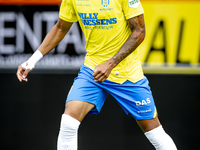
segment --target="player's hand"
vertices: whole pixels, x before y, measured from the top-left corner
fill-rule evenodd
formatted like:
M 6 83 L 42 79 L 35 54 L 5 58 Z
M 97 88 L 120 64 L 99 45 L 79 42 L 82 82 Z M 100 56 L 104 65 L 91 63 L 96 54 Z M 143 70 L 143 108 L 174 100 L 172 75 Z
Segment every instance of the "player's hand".
M 95 80 L 95 82 L 103 82 L 107 79 L 110 74 L 112 70 L 116 65 L 115 64 L 112 60 L 108 60 L 108 61 L 97 66 L 96 67 L 93 72 L 93 77 Z
M 26 67 L 23 67 L 23 64 L 19 66 L 16 74 L 19 81 L 22 82 L 23 81 L 28 82 L 27 76 L 30 71 L 30 69 L 26 69 Z M 29 63 L 25 62 L 25 65 L 28 66 L 28 64 Z

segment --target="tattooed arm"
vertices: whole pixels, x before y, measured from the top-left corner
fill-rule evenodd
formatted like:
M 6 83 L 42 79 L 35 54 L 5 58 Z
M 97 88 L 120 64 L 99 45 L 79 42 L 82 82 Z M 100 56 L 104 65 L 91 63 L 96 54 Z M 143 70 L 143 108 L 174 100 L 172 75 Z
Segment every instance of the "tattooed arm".
M 145 35 L 145 26 L 144 19 L 143 15 L 139 15 L 139 16 L 132 18 L 128 20 L 128 24 L 132 32 L 132 33 L 128 39 L 117 53 L 110 59 L 106 62 L 97 66 L 94 70 L 93 76 L 95 80 L 95 82 L 104 82 L 108 77 L 113 68 L 115 67 L 124 59 L 130 54 L 141 44 L 144 39 Z
M 130 54 L 141 44 L 144 39 L 145 35 L 145 27 L 143 14 L 139 16 L 135 17 L 128 20 L 128 22 L 129 26 L 132 31 L 132 33 L 131 35 L 122 47 L 118 52 L 112 59 L 113 59 L 116 65 L 117 65 L 125 58 Z

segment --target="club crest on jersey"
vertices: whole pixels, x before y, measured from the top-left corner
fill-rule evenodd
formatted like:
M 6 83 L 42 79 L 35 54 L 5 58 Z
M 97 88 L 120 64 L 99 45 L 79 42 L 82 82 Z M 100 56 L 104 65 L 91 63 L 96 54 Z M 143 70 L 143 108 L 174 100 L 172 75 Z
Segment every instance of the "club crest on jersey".
M 134 8 L 138 8 L 139 4 L 140 6 L 140 1 L 138 0 L 129 0 L 128 3 L 129 3 L 129 7 Z
M 101 5 L 104 7 L 108 7 L 109 3 L 110 5 L 110 0 L 101 0 Z

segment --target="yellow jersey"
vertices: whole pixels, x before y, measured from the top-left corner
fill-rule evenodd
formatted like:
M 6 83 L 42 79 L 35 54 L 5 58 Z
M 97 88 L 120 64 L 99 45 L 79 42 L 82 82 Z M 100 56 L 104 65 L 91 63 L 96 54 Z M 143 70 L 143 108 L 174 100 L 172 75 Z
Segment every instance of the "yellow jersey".
M 80 26 L 85 36 L 86 42 L 86 50 L 87 52 L 85 58 L 84 65 L 88 67 L 93 70 L 98 65 L 107 61 L 111 58 L 117 53 L 127 40 L 131 34 L 131 31 L 126 20 L 144 13 L 142 6 L 139 0 L 63 0 L 60 8 L 59 17 L 63 20 L 69 22 L 75 22 L 79 21 Z M 128 80 L 135 83 L 144 77 L 144 76 L 138 54 L 138 50 L 136 49 L 127 57 L 118 64 L 111 72 L 108 78 L 108 80 L 121 84 Z

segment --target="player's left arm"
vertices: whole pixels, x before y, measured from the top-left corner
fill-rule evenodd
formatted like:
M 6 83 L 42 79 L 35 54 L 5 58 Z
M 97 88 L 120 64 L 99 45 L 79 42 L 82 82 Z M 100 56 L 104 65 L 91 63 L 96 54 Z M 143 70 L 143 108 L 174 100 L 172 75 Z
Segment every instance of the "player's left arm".
M 129 26 L 132 32 L 132 33 L 128 39 L 117 53 L 110 59 L 106 62 L 97 66 L 94 70 L 93 76 L 96 82 L 104 82 L 108 77 L 113 68 L 114 68 L 124 59 L 129 55 L 141 44 L 145 37 L 145 26 L 144 17 L 142 13 L 141 15 L 131 18 L 127 20 Z

